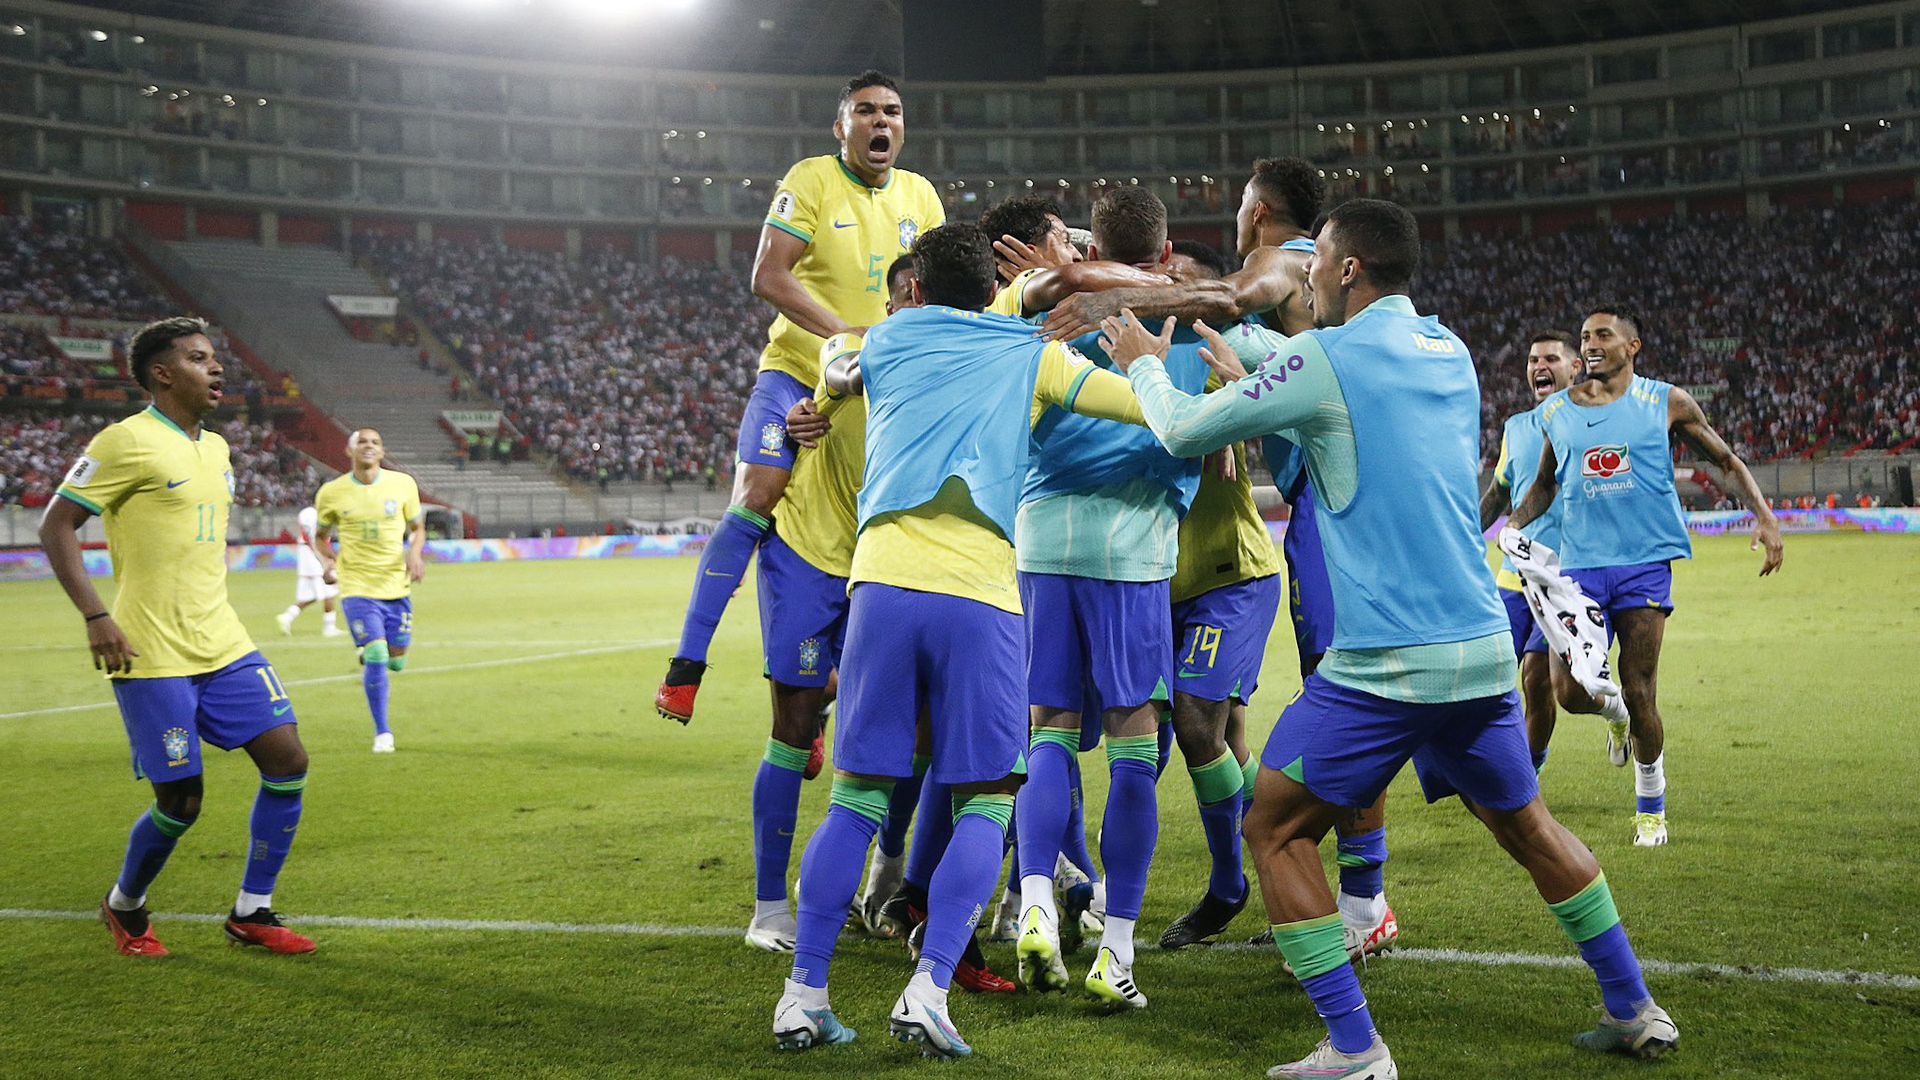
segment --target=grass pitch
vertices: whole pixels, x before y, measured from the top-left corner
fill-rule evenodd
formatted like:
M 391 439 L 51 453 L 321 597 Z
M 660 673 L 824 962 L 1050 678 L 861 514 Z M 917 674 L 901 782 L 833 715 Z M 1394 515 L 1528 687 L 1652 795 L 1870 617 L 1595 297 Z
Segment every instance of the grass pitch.
M 770 1012 L 787 964 L 739 942 L 752 900 L 748 792 L 767 730 L 753 597 L 743 592 L 724 625 L 692 728 L 655 717 L 650 698 L 678 630 L 691 561 L 435 565 L 419 595 L 414 665 L 394 682 L 395 756 L 374 757 L 351 647 L 320 639 L 312 611 L 283 639 L 271 621 L 293 590 L 290 575 L 235 574 L 232 598 L 292 692 L 313 764 L 302 830 L 275 901 L 321 948 L 291 960 L 226 947 L 214 922 L 238 889 L 254 782 L 244 755 L 209 753 L 206 807 L 151 894 L 158 933 L 176 955 L 162 962 L 121 959 L 98 924 L 30 912 L 87 913 L 114 880 L 128 827 L 150 798 L 134 781 L 108 689 L 90 672 L 79 621 L 52 582 L 0 586 L 1 713 L 0 736 L 0 909 L 0 1076 L 104 1076 L 144 1061 L 177 1076 L 573 1076 L 904 1075 L 929 1067 L 886 1037 L 885 1013 L 909 969 L 896 944 L 844 939 L 834 971 L 834 1004 L 861 1036 L 855 1045 L 784 1057 L 771 1050 Z M 1585 970 L 1489 965 L 1416 954 L 1374 961 L 1362 979 L 1405 1077 L 1764 1077 L 1912 1075 L 1920 1061 L 1920 926 L 1914 925 L 1920 696 L 1910 669 L 1920 630 L 1920 547 L 1901 537 L 1789 537 L 1785 573 L 1763 582 L 1742 539 L 1698 540 L 1699 559 L 1680 568 L 1661 682 L 1669 733 L 1671 847 L 1645 852 L 1629 847 L 1630 774 L 1607 766 L 1598 722 L 1564 716 L 1544 782 L 1550 806 L 1599 854 L 1641 957 L 1657 961 L 1900 975 L 1864 984 L 1654 971 L 1648 981 L 1684 1031 L 1679 1054 L 1650 1066 L 1582 1055 L 1566 1040 L 1592 1021 L 1599 994 Z M 1247 1077 L 1311 1049 L 1322 1028 L 1272 952 L 1202 948 L 1168 955 L 1146 946 L 1135 970 L 1152 1008 L 1114 1017 L 1077 998 L 955 995 L 956 1020 L 979 1056 L 963 1067 L 1009 1077 Z M 1409 949 L 1575 956 L 1520 873 L 1454 803 L 1426 807 L 1406 774 L 1390 799 L 1388 887 Z M 1140 932 L 1151 939 L 1198 895 L 1206 862 L 1190 788 L 1177 763 L 1160 787 L 1163 830 Z M 665 928 L 666 934 L 316 924 L 320 915 L 369 920 L 502 920 Z M 1274 639 L 1250 737 L 1258 744 L 1297 684 L 1292 642 Z M 804 793 L 801 840 L 825 811 L 825 782 Z M 1087 758 L 1090 806 L 1104 802 L 1104 768 Z M 1010 974 L 1010 948 L 989 945 L 989 960 Z M 1262 927 L 1251 910 L 1233 928 L 1237 940 Z

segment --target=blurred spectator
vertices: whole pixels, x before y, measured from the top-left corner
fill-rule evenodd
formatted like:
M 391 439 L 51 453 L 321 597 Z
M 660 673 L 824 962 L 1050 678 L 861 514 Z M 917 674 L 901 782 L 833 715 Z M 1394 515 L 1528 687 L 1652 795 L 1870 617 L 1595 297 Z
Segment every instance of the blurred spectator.
M 173 306 L 138 272 L 114 244 L 76 234 L 38 230 L 26 219 L 0 216 L 0 292 L 0 312 L 112 319 L 143 322 L 175 314 Z
M 99 414 L 64 414 L 46 410 L 0 411 L 0 505 L 43 506 L 92 436 L 119 417 Z M 276 431 L 237 419 L 209 424 L 229 442 L 238 506 L 305 506 L 325 477 L 305 455 L 288 445 Z

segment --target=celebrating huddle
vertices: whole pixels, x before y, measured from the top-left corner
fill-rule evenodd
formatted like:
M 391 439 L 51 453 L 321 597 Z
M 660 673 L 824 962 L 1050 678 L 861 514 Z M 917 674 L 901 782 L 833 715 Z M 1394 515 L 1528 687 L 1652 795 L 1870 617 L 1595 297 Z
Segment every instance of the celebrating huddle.
M 1168 949 L 1216 939 L 1251 898 L 1241 848 L 1250 853 L 1273 940 L 1328 1026 L 1326 1042 L 1269 1075 L 1390 1078 L 1398 1072 L 1373 1023 L 1351 961 L 1391 946 L 1399 930 L 1383 889 L 1385 788 L 1410 759 L 1429 802 L 1456 795 L 1523 867 L 1599 982 L 1606 1014 L 1578 1045 L 1650 1058 L 1678 1045 L 1678 1028 L 1649 994 L 1598 863 L 1543 805 L 1537 778 L 1556 705 L 1607 715 L 1613 760 L 1639 762 L 1636 844 L 1665 843 L 1663 755 L 1652 686 L 1673 558 L 1688 557 L 1665 439 L 1676 432 L 1726 471 L 1757 516 L 1769 574 L 1780 562 L 1779 532 L 1750 478 L 1683 391 L 1633 375 L 1639 326 L 1617 309 L 1588 318 L 1579 350 L 1528 360 L 1546 404 L 1510 425 L 1495 488 L 1478 492 L 1480 391 L 1469 347 L 1409 298 L 1422 247 L 1416 220 L 1398 205 L 1361 198 L 1322 212 L 1324 187 L 1304 161 L 1258 161 L 1238 213 L 1238 272 L 1204 246 L 1168 242 L 1165 209 L 1147 189 L 1122 185 L 1096 201 L 1084 254 L 1049 199 L 1010 198 L 975 224 L 946 224 L 927 180 L 893 166 L 904 140 L 904 107 L 892 80 L 870 71 L 846 85 L 834 127 L 840 154 L 798 163 L 775 193 L 753 270 L 754 291 L 779 311 L 742 429 L 736 502 L 702 554 L 684 632 L 655 704 L 663 716 L 690 722 L 714 629 L 755 550 L 774 725 L 753 793 L 757 897 L 747 942 L 795 958 L 773 1013 L 776 1045 L 795 1050 L 853 1040 L 828 1000 L 828 973 L 843 925 L 905 937 L 918 962 L 888 1019 L 892 1035 L 938 1057 L 971 1054 L 949 1011 L 949 989 L 1010 990 L 973 943 L 1011 843 L 1016 855 L 993 931 L 1016 941 L 1020 982 L 1036 992 L 1069 987 L 1064 936 L 1099 930 L 1085 991 L 1123 1008 L 1149 1004 L 1135 973 L 1134 935 L 1159 830 L 1156 783 L 1177 741 L 1191 778 L 1213 866 L 1203 898 L 1160 936 Z M 1572 647 L 1549 658 L 1530 620 L 1570 618 L 1529 593 L 1503 607 L 1482 534 L 1510 505 L 1521 547 L 1571 571 L 1553 582 L 1623 637 L 1623 692 Z M 1245 742 L 1245 716 L 1280 599 L 1279 558 L 1254 502 L 1244 447 L 1257 439 L 1293 512 L 1283 551 L 1305 684 L 1256 759 Z M 824 768 L 823 730 L 836 709 L 831 806 L 800 860 L 797 915 L 785 887 L 800 784 Z M 1079 810 L 1079 754 L 1104 744 L 1110 780 L 1096 868 Z M 1328 887 L 1317 849 L 1328 830 L 1340 832 L 1340 898 Z

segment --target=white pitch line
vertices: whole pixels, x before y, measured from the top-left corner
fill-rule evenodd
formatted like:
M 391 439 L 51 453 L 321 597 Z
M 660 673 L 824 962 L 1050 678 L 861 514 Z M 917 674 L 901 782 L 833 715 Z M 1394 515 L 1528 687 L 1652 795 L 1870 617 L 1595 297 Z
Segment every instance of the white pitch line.
M 673 640 L 661 639 L 583 649 L 468 662 L 441 666 L 412 668 L 408 677 L 529 664 L 547 661 L 608 654 L 673 644 Z M 83 712 L 115 707 L 115 701 L 98 702 L 0 714 L 0 721 Z M 345 674 L 286 681 L 285 687 L 302 687 L 362 680 L 362 675 L 357 672 Z
M 376 918 L 341 916 L 296 916 L 294 925 L 410 931 L 442 931 L 694 938 L 730 938 L 742 932 L 737 928 L 618 923 L 606 924 L 508 920 L 477 920 L 426 918 Z M 1920 976 L 1889 973 L 1670 961 L 1642 959 L 1642 968 L 1655 974 L 1684 977 L 1723 978 L 1757 982 L 1870 987 L 1882 989 L 1920 990 Z M 1496 952 L 1488 953 L 1451 949 L 1403 948 L 1392 951 L 1385 963 L 1404 962 L 1459 964 L 1487 967 L 1525 967 L 1555 969 L 1580 969 L 1585 964 L 1578 956 Z M 0 908 L 0 920 L 97 921 L 99 912 Z M 226 916 L 188 913 L 161 915 L 160 922 L 221 923 Z M 1235 950 L 1266 947 L 1226 946 Z

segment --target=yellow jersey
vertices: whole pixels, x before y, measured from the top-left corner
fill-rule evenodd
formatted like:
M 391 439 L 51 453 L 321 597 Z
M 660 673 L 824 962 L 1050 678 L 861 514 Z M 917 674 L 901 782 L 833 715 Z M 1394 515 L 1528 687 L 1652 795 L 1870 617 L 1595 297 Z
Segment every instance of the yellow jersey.
M 836 335 L 822 347 L 822 375 L 813 395 L 823 413 L 830 413 L 833 428 L 817 447 L 800 449 L 790 481 L 776 511 L 774 529 L 797 555 L 824 573 L 843 578 L 849 577 L 858 525 L 858 495 L 865 477 L 865 435 L 868 412 L 864 395 L 835 396 L 825 387 L 824 365 L 837 354 L 857 351 L 862 339 L 852 335 Z
M 422 516 L 417 484 L 411 476 L 383 467 L 372 483 L 363 483 L 350 471 L 321 486 L 314 503 L 320 526 L 337 530 L 339 544 L 336 572 L 342 596 L 386 600 L 409 596 L 411 583 L 404 563 L 409 527 Z
M 1194 500 L 1179 529 L 1177 569 L 1170 585 L 1171 602 L 1179 603 L 1218 588 L 1279 573 L 1281 566 L 1270 532 L 1255 503 L 1244 444 L 1234 444 L 1236 479 L 1230 482 L 1210 472 L 1204 472 Z
M 1025 287 L 1034 277 L 1043 272 L 1043 268 L 1034 268 L 1022 272 L 1004 287 L 999 290 L 986 308 L 986 313 L 1006 315 L 1016 318 L 1026 318 L 1023 298 Z
M 797 162 L 783 178 L 773 198 L 765 224 L 800 239 L 808 246 L 791 272 L 813 298 L 852 327 L 870 327 L 885 318 L 888 295 L 885 282 L 887 268 L 922 233 L 945 223 L 944 209 L 933 185 L 920 175 L 895 167 L 882 187 L 869 187 L 835 155 L 822 155 Z M 819 382 L 822 339 L 780 315 L 768 331 L 769 342 L 760 359 L 759 370 L 784 372 L 810 387 Z
M 217 433 L 203 429 L 196 440 L 152 406 L 99 432 L 69 472 L 56 494 L 102 517 L 118 589 L 111 609 L 115 621 L 139 655 L 126 678 L 168 678 L 200 675 L 219 670 L 254 651 L 254 646 L 227 598 L 226 536 L 234 483 L 227 442 Z
M 933 500 L 912 510 L 875 518 L 860 535 L 852 559 L 851 583 L 870 581 L 918 591 L 950 595 L 983 603 L 1016 614 L 1023 614 L 1017 584 L 1015 547 L 974 504 L 964 482 L 952 477 Z M 1037 424 L 1050 405 L 1080 414 L 1145 425 L 1139 404 L 1126 377 L 1098 367 L 1065 344 L 1054 342 L 1044 349 L 1035 383 L 1029 426 Z

